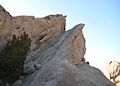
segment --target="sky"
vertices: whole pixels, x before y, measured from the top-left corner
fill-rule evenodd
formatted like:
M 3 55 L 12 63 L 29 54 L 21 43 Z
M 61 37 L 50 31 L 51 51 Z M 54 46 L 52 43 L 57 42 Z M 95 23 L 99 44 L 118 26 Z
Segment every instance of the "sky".
M 89 61 L 91 66 L 94 66 L 101 69 L 104 67 L 107 62 L 108 64 L 110 60 L 116 60 L 120 62 L 120 51 L 119 53 L 120 48 L 119 43 L 120 45 L 120 0 L 0 0 L 0 4 L 13 16 L 24 15 L 32 15 L 36 17 L 43 17 L 50 14 L 60 14 L 67 15 L 66 28 L 67 30 L 70 29 L 76 25 L 80 23 L 84 23 L 85 25 L 84 29 L 83 30 L 84 36 L 86 40 L 86 52 L 85 57 L 87 61 Z

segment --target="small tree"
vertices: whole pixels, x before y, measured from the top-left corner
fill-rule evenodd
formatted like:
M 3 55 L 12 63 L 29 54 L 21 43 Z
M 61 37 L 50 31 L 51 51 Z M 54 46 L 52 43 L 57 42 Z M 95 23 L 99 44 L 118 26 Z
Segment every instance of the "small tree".
M 5 48 L 1 50 L 0 55 L 0 79 L 6 83 L 6 82 L 11 83 L 12 83 L 18 79 L 19 79 L 20 75 L 22 75 L 23 70 L 24 66 L 24 62 L 26 58 L 27 53 L 30 51 L 31 39 L 27 36 L 29 35 L 24 32 L 23 35 L 19 36 L 21 37 L 16 37 L 16 35 L 13 35 L 12 40 L 9 40 L 8 43 L 7 43 Z

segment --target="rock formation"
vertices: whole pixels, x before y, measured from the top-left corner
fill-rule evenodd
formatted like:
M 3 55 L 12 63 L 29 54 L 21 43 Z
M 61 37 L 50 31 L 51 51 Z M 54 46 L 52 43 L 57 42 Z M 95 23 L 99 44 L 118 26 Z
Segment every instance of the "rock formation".
M 50 37 L 51 38 L 54 38 L 59 35 L 63 32 L 64 32 L 66 20 L 65 22 L 65 16 L 59 15 L 60 14 L 54 15 L 50 15 L 43 18 L 36 18 L 33 16 L 20 16 L 12 17 L 1 5 L 0 7 L 0 46 L 4 46 L 3 45 L 6 41 L 6 40 L 10 39 L 10 37 L 14 34 L 18 36 L 20 36 L 25 31 L 28 35 L 29 33 L 29 36 L 32 40 L 32 44 L 31 49 L 33 49 L 37 46 L 35 45 L 42 44 L 44 42 L 48 41 Z
M 60 14 L 55 15 L 51 15 L 41 18 L 36 18 L 33 16 L 20 16 L 12 17 L 1 5 L 0 7 L 0 42 L 1 48 L 5 45 L 6 41 L 11 38 L 12 34 L 16 34 L 18 36 L 22 34 L 25 31 L 29 36 L 32 40 L 31 52 L 28 55 L 25 62 L 24 69 L 24 75 L 22 79 L 23 83 L 19 80 L 15 82 L 14 86 L 16 85 L 17 86 L 22 83 L 22 86 L 114 86 L 114 84 L 106 78 L 100 70 L 96 68 L 92 67 L 87 63 L 85 61 L 84 55 L 86 51 L 85 42 L 85 38 L 84 38 L 82 30 L 84 26 L 84 24 L 79 24 L 72 28 L 71 30 L 65 31 L 66 20 L 65 17 L 67 17 Z
M 116 61 L 110 61 L 106 68 L 106 69 L 108 73 L 107 74 L 108 78 L 118 86 L 120 86 L 120 63 Z

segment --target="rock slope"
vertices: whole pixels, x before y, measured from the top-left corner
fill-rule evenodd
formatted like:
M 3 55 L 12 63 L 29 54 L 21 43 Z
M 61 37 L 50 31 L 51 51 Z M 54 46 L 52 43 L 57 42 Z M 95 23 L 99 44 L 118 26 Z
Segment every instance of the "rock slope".
M 24 78 L 23 81 L 23 86 L 33 86 L 37 85 L 42 86 L 114 86 L 103 74 L 100 70 L 90 66 L 89 64 L 85 63 L 82 59 L 84 58 L 85 48 L 85 40 L 82 33 L 82 29 L 84 25 L 85 24 L 79 24 L 72 29 L 64 33 L 59 37 L 57 39 L 53 39 L 52 42 L 48 43 L 40 48 L 29 56 L 27 57 L 26 64 L 28 67 L 33 67 L 34 63 L 42 64 L 41 65 L 42 67 L 38 70 L 34 71 L 34 73 L 32 73 Z
M 22 86 L 114 86 L 114 84 L 106 78 L 102 72 L 99 69 L 92 67 L 87 63 L 85 61 L 84 55 L 86 51 L 85 42 L 85 38 L 84 38 L 82 30 L 84 26 L 84 24 L 79 24 L 72 28 L 71 30 L 65 31 L 65 27 L 66 21 L 65 16 L 59 14 L 55 15 L 51 15 L 41 18 L 36 18 L 33 16 L 20 16 L 12 17 L 1 5 L 0 8 L 0 42 L 1 48 L 5 45 L 6 41 L 11 38 L 12 34 L 21 35 L 24 31 L 29 34 L 29 35 L 32 40 L 31 52 L 29 53 L 25 62 L 24 69 L 24 76 L 14 84 L 14 86 L 18 86 L 17 82 L 22 84 Z M 19 81 L 22 80 L 23 82 Z

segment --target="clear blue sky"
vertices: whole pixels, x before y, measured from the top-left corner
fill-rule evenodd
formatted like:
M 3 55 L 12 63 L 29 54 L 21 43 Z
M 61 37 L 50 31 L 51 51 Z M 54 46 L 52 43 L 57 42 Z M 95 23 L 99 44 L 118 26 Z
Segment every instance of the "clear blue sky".
M 86 38 L 86 47 L 87 49 L 85 57 L 90 63 L 92 65 L 99 68 L 102 68 L 105 63 L 110 61 L 112 59 L 118 60 L 120 63 L 120 45 L 119 47 L 120 41 L 120 0 L 0 0 L 0 4 L 5 7 L 6 10 L 10 12 L 13 16 L 22 15 L 33 15 L 37 17 L 42 17 L 50 14 L 54 14 L 59 13 L 65 15 L 67 15 L 67 23 L 66 28 L 69 29 L 76 25 L 76 24 L 83 23 L 85 24 L 85 26 L 83 30 L 85 38 Z

